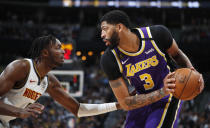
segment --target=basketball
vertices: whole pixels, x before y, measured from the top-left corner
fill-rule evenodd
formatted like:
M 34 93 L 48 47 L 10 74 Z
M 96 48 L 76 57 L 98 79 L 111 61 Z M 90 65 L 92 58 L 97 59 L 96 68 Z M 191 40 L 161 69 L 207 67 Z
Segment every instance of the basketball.
M 175 71 L 175 75 L 174 75 L 176 80 L 175 83 L 175 91 L 173 95 L 175 97 L 182 100 L 190 100 L 196 97 L 199 93 L 201 82 L 199 82 L 200 74 L 197 72 L 189 68 L 180 68 Z

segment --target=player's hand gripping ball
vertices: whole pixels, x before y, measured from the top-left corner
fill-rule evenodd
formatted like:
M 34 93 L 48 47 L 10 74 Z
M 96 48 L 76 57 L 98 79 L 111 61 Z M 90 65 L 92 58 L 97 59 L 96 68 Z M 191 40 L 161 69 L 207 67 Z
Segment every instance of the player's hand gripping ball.
M 173 96 L 179 99 L 184 100 L 191 100 L 197 96 L 201 91 L 201 86 L 204 86 L 203 79 L 201 82 L 201 74 L 194 70 L 189 68 L 180 68 L 175 71 L 175 75 L 174 76 L 176 80 L 175 83 L 175 93 L 174 91 Z

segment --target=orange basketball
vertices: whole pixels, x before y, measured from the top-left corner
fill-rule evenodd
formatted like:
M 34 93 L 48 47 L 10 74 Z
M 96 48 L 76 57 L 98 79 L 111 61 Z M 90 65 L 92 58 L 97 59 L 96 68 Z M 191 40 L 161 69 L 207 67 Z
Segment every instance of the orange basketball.
M 200 74 L 197 72 L 189 68 L 180 68 L 175 71 L 175 80 L 176 78 L 175 85 L 176 83 L 175 88 L 174 97 L 175 97 L 182 100 L 190 100 L 196 97 L 199 93 L 200 88 L 201 84 L 201 82 L 199 82 Z

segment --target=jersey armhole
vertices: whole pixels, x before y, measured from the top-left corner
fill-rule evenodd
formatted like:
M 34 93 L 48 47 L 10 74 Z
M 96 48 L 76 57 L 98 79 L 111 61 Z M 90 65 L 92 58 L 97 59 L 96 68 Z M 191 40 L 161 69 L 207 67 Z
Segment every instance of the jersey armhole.
M 155 39 L 152 39 L 152 36 L 151 32 L 149 27 L 146 27 L 147 32 L 150 39 L 151 37 L 152 41 L 151 39 L 151 42 L 153 46 L 159 54 L 165 58 L 166 60 L 165 55 L 160 49 L 159 49 L 154 40 Z

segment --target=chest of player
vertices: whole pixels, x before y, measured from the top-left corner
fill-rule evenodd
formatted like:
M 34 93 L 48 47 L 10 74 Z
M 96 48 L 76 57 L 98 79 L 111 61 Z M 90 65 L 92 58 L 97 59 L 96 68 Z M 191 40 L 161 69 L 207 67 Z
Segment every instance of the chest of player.
M 48 81 L 46 76 L 41 82 L 38 82 L 38 79 L 33 78 L 29 77 L 29 78 L 25 84 L 21 89 L 15 89 L 11 90 L 11 91 L 8 96 L 11 100 L 12 97 L 16 97 L 15 103 L 16 101 L 16 103 L 20 102 L 20 103 L 24 101 L 24 102 L 28 102 L 32 103 L 36 101 L 46 90 L 48 85 Z
M 162 80 L 166 75 L 169 71 L 165 57 L 159 54 L 159 53 L 150 41 L 145 41 L 142 43 L 142 47 L 140 51 L 134 54 L 127 54 L 124 52 L 120 51 L 120 49 L 115 49 L 115 50 L 119 57 L 119 61 L 122 69 L 121 71 L 124 76 L 128 79 L 131 85 L 135 86 L 135 87 L 139 92 L 144 93 L 152 91 L 162 87 L 163 83 Z
M 143 74 L 149 74 L 153 76 L 157 75 L 161 73 L 163 69 L 167 67 L 167 63 L 163 55 L 162 57 L 155 48 L 150 41 L 145 41 L 143 44 L 142 49 L 136 54 L 131 54 L 129 55 L 125 53 L 123 53 L 119 50 L 116 50 L 120 59 L 120 61 L 122 68 L 122 72 L 125 77 L 129 78 L 134 77 L 138 77 Z
M 22 92 L 22 97 L 27 98 L 27 99 L 36 101 L 45 91 L 48 85 L 48 81 L 46 76 L 40 83 L 38 80 L 30 79 L 28 81 L 24 88 L 24 90 Z
M 128 62 L 124 64 L 122 63 L 123 70 L 123 74 L 126 78 L 130 80 L 130 82 L 134 85 L 139 85 L 153 83 L 158 82 L 158 80 L 161 76 L 161 73 L 163 73 L 163 69 L 167 68 L 166 67 L 166 65 L 162 63 L 162 59 L 158 54 L 154 54 L 154 53 L 150 55 L 142 54 L 142 56 L 130 57 L 127 58 Z M 122 62 L 124 62 L 123 60 Z

